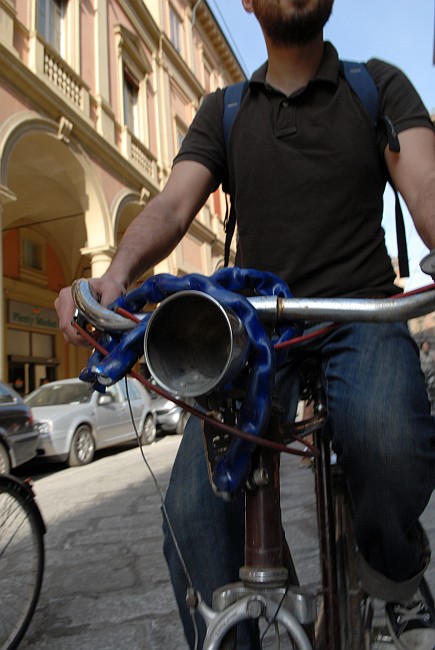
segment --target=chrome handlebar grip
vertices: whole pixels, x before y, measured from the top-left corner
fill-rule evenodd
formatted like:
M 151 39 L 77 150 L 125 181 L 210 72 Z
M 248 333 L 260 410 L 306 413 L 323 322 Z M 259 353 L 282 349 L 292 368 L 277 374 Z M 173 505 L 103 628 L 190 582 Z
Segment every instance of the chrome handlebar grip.
M 99 330 L 104 331 L 126 331 L 134 328 L 136 323 L 102 306 L 96 299 L 92 292 L 91 287 L 88 281 L 83 279 L 79 279 L 73 282 L 71 289 L 73 299 L 77 309 L 85 318 L 89 323 Z

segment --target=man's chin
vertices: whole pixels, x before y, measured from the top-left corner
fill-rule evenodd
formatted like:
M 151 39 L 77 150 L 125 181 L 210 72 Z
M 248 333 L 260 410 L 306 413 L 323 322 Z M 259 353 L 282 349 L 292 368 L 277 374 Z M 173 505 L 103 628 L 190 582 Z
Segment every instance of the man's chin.
M 279 4 L 271 4 L 262 0 L 257 0 L 254 4 L 254 12 L 265 33 L 271 41 L 277 45 L 286 46 L 301 46 L 309 44 L 323 34 L 323 28 L 331 15 L 334 0 L 285 0 Z

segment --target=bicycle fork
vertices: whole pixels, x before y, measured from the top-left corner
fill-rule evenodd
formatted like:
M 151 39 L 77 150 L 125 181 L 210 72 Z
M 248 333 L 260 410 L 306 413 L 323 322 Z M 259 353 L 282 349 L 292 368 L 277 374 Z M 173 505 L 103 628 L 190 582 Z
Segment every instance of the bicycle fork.
M 236 624 L 244 620 L 263 618 L 272 623 L 281 623 L 299 650 L 313 650 L 314 626 L 317 616 L 317 595 L 315 590 L 299 587 L 292 559 L 284 540 L 281 519 L 280 496 L 279 452 L 263 448 L 257 452 L 257 462 L 252 473 L 249 487 L 245 493 L 245 564 L 240 570 L 240 582 L 223 586 L 214 593 L 212 610 L 205 604 L 199 594 L 197 608 L 207 624 L 207 632 L 203 650 L 234 650 L 235 639 L 231 631 Z M 268 433 L 272 439 L 278 439 L 278 424 L 271 421 Z

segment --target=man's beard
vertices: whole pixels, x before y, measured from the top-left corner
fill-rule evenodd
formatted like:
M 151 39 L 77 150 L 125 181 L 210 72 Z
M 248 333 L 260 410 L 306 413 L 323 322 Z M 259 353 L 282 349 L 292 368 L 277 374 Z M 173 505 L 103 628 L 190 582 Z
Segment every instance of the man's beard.
M 280 5 L 280 0 L 257 0 L 253 2 L 254 13 L 266 34 L 275 45 L 290 46 L 300 46 L 308 44 L 321 33 L 331 14 L 334 0 L 319 0 L 315 8 L 307 10 L 300 8 L 287 15 Z

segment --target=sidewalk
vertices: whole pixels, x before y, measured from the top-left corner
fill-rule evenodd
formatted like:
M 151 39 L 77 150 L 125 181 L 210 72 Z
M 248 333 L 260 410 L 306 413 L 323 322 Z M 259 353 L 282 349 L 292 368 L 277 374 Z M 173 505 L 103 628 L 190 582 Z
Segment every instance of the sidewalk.
M 182 633 L 162 551 L 160 500 L 154 484 L 137 448 L 106 456 L 85 467 L 63 470 L 35 481 L 34 487 L 39 505 L 47 526 L 46 544 L 46 566 L 42 591 L 36 613 L 20 650 L 140 650 L 184 649 Z M 179 441 L 177 436 L 168 436 L 145 450 L 147 457 L 164 491 Z
M 37 610 L 20 650 L 187 650 L 177 612 L 162 551 L 160 499 L 153 481 L 136 447 L 124 451 L 104 456 L 89 466 L 58 471 L 35 481 L 37 500 L 47 525 L 46 546 L 46 567 L 42 591 Z M 282 486 L 283 518 L 296 565 L 305 569 L 303 583 L 317 582 L 319 574 L 316 535 L 316 519 L 313 501 L 312 472 L 299 466 L 299 458 L 285 456 L 282 460 Z M 167 436 L 144 451 L 164 493 L 180 439 L 176 436 Z M 435 498 L 432 499 L 422 519 L 435 548 Z M 435 564 L 428 572 L 429 583 L 435 592 Z

